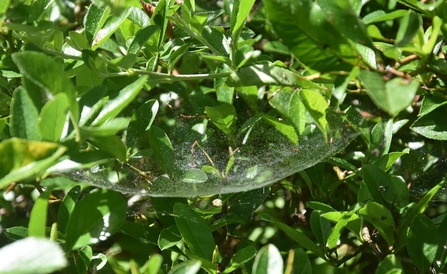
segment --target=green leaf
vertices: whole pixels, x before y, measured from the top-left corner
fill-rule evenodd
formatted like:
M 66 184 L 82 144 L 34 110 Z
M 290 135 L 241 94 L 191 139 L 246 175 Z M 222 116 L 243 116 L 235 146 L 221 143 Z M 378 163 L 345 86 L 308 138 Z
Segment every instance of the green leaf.
M 421 214 L 416 217 L 411 224 L 408 231 L 407 238 L 407 250 L 410 257 L 420 272 L 424 273 L 428 271 L 434 260 L 438 249 L 438 235 L 435 227 L 432 221 L 426 216 Z
M 362 167 L 363 180 L 366 184 L 368 188 L 369 192 L 375 201 L 383 205 L 398 203 L 408 199 L 408 189 L 405 182 L 395 179 L 384 171 L 374 165 L 368 164 Z
M 97 136 L 89 138 L 89 141 L 93 144 L 100 149 L 109 153 L 114 156 L 119 160 L 124 163 L 127 159 L 127 149 L 125 145 L 119 137 L 115 135 L 107 135 L 105 136 Z
M 43 140 L 56 142 L 59 141 L 62 136 L 67 120 L 67 111 L 69 108 L 69 102 L 67 96 L 63 93 L 58 93 L 55 97 L 45 104 L 41 111 L 37 124 L 40 135 Z
M 369 24 L 386 21 L 390 21 L 399 18 L 403 17 L 408 14 L 408 10 L 395 10 L 389 13 L 387 13 L 382 10 L 377 10 L 365 15 L 362 19 L 362 20 L 365 24 Z
M 311 227 L 314 234 L 321 246 L 326 246 L 327 241 L 329 236 L 331 232 L 331 225 L 329 221 L 325 218 L 322 218 L 320 213 L 317 211 L 313 211 L 311 214 L 310 221 Z
M 418 115 L 419 116 L 421 117 L 442 106 L 447 104 L 447 100 L 442 96 L 436 95 L 438 94 L 434 94 L 432 95 L 425 95 L 423 98 L 420 109 Z
M 353 17 L 346 15 L 349 13 L 339 8 L 329 10 L 325 10 L 325 5 L 328 6 L 328 3 L 321 3 L 308 0 L 297 1 L 289 0 L 268 0 L 264 2 L 268 20 L 271 22 L 275 31 L 285 45 L 289 47 L 293 54 L 300 62 L 314 70 L 322 72 L 341 70 L 351 70 L 352 65 L 359 63 L 357 50 L 353 46 L 351 41 L 341 32 L 336 28 L 343 25 L 345 23 L 335 24 L 334 21 Z M 357 22 L 345 27 L 351 27 L 349 33 L 357 33 L 354 28 L 361 29 L 364 27 L 357 18 Z
M 256 248 L 254 246 L 250 245 L 250 246 L 245 247 L 237 251 L 231 259 L 230 263 L 229 264 L 223 273 L 231 273 L 238 268 L 242 266 L 253 258 L 254 258 L 257 252 Z
M 30 216 L 28 227 L 28 235 L 31 237 L 36 237 L 45 238 L 47 237 L 46 233 L 47 215 L 49 203 L 49 198 L 54 188 L 47 188 L 37 199 L 33 206 Z
M 29 237 L 28 236 L 28 229 L 27 227 L 19 226 L 14 226 L 16 227 L 11 227 L 4 230 L 4 234 L 9 241 L 14 242 L 21 239 Z
M 58 158 L 65 152 L 67 148 L 55 143 L 51 143 L 31 141 L 28 141 L 12 138 L 0 143 L 0 189 L 4 188 L 14 182 L 19 182 L 31 178 L 35 178 L 42 175 L 48 168 L 54 165 L 58 162 Z
M 353 172 L 357 172 L 358 170 L 358 168 L 350 163 L 346 160 L 341 158 L 335 157 L 330 157 L 332 158 L 328 159 L 328 163 L 342 168 Z
M 303 233 L 297 230 L 296 230 L 289 226 L 279 221 L 270 215 L 265 213 L 259 215 L 259 219 L 262 220 L 272 223 L 283 231 L 290 237 L 297 242 L 302 246 L 315 254 L 320 257 L 324 259 L 326 258 L 322 250 L 310 239 Z
M 87 273 L 91 262 L 92 261 L 93 253 L 92 248 L 89 246 L 84 246 L 78 250 L 75 254 L 76 267 L 78 271 L 78 273 Z
M 185 169 L 187 170 L 183 170 L 180 179 L 180 181 L 186 183 L 203 183 L 207 181 L 209 179 L 208 178 L 207 174 L 203 171 L 199 169 Z
M 84 24 L 85 28 L 85 32 L 84 32 L 87 40 L 90 46 L 93 45 L 93 41 L 100 29 L 104 24 L 110 12 L 110 8 L 107 6 L 101 7 L 95 6 L 97 5 L 91 4 L 89 8 L 85 17 L 85 22 Z
M 339 212 L 333 211 L 335 212 L 328 212 L 321 215 L 323 217 L 331 221 L 332 222 L 336 223 L 329 236 L 327 239 L 327 246 L 332 249 L 338 246 L 339 241 L 342 231 L 345 227 L 352 231 L 356 236 L 360 238 L 359 235 L 361 228 L 361 222 L 359 217 L 357 214 L 350 212 Z
M 275 273 L 283 273 L 283 260 L 281 255 L 278 249 L 272 244 L 267 244 L 261 248 L 255 258 L 252 269 L 252 273 L 262 274 Z
M 354 42 L 359 45 L 363 45 L 369 48 L 373 48 L 372 40 L 367 33 L 366 28 L 363 22 L 353 10 L 352 2 L 350 3 L 342 1 L 320 0 L 316 1 L 321 8 L 323 12 L 329 16 L 328 21 L 339 33 L 343 33 L 348 38 Z
M 106 86 L 101 86 L 101 85 L 104 81 L 104 77 L 103 77 L 99 74 L 97 70 L 92 70 L 87 64 L 83 64 L 73 71 L 73 73 L 76 73 L 76 84 L 78 88 L 87 88 L 91 89 L 95 87 L 95 88 L 99 90 L 102 88 L 102 89 L 106 89 Z M 84 97 L 85 93 L 81 95 Z
M 2 1 L 4 2 L 0 3 L 0 13 L 1 15 L 6 12 L 6 11 L 9 7 L 10 3 L 10 0 L 5 0 L 7 1 Z
M 179 264 L 172 268 L 168 273 L 169 274 L 194 274 L 198 273 L 201 267 L 201 262 L 198 260 L 190 260 Z
M 81 113 L 79 122 L 79 126 L 83 126 L 91 122 L 94 116 L 97 115 L 103 106 L 108 100 L 108 96 L 106 96 L 107 88 L 106 86 L 97 86 L 90 89 L 83 94 L 79 102 Z
M 422 46 L 422 50 L 426 55 L 430 55 L 433 51 L 437 42 L 438 42 L 439 34 L 443 23 L 441 19 L 437 16 L 433 17 L 433 18 L 430 37 L 426 43 Z
M 67 224 L 66 231 L 66 251 L 77 249 L 85 245 L 97 243 L 105 240 L 119 230 L 125 219 L 127 207 L 126 201 L 121 194 L 108 189 L 101 189 L 87 195 L 75 205 L 74 209 Z
M 383 119 L 381 122 L 377 123 L 371 131 L 371 137 L 369 145 L 369 149 L 372 154 L 378 154 L 379 156 L 383 156 L 389 153 L 389 151 L 391 144 L 393 132 L 393 122 L 391 119 L 387 121 Z
M 437 253 L 435 259 L 435 263 L 436 261 L 435 267 L 439 269 L 443 269 L 445 266 L 447 262 L 447 235 L 445 232 L 447 229 L 447 218 L 444 217 L 444 218 L 441 223 L 437 228 L 438 239 L 438 248 Z
M 176 164 L 175 159 L 174 149 L 171 142 L 169 138 L 164 131 L 160 128 L 156 126 L 152 126 L 149 131 L 149 135 L 148 138 L 150 146 L 154 154 L 157 163 L 160 168 L 170 176 L 176 177 L 179 173 L 179 169 Z
M 10 128 L 11 136 L 14 137 L 31 140 L 40 140 L 39 132 L 37 129 L 37 123 L 39 114 L 38 110 L 32 101 L 28 91 L 21 87 L 14 91 L 13 98 L 11 104 L 11 109 Z
M 69 100 L 71 112 L 77 121 L 79 115 L 78 104 L 76 100 L 76 92 L 72 83 L 65 73 L 63 65 L 57 62 L 43 53 L 28 51 L 12 54 L 12 58 L 23 75 L 46 92 L 48 92 L 54 96 L 59 93 L 65 93 Z
M 238 0 L 233 3 L 233 7 L 231 17 L 231 25 L 232 39 L 234 47 L 233 46 L 234 50 L 238 47 L 237 46 L 242 29 L 245 22 L 248 17 L 253 5 L 255 1 L 256 0 Z
M 147 273 L 159 273 L 160 269 L 162 265 L 163 260 L 163 256 L 160 254 L 154 253 L 156 254 L 152 254 L 149 259 L 143 267 L 143 269 L 146 269 Z
M 447 140 L 447 125 L 443 119 L 445 112 L 447 109 L 446 105 L 442 104 L 433 110 L 427 113 L 420 117 L 410 126 L 411 130 L 427 138 L 438 140 Z
M 177 64 L 177 63 L 182 57 L 185 53 L 187 53 L 191 45 L 191 43 L 186 43 L 188 44 L 184 44 L 175 49 L 175 51 L 170 55 L 168 67 L 168 71 L 170 72 L 174 69 Z
M 270 62 L 264 62 L 252 65 L 241 68 L 231 74 L 226 82 L 227 85 L 231 87 L 256 86 L 272 85 L 289 86 L 299 86 L 303 88 L 319 88 L 319 86 L 292 71 L 280 66 L 278 66 Z
M 180 232 L 186 244 L 191 250 L 194 254 L 200 257 L 211 261 L 215 245 L 211 230 L 209 226 L 204 219 L 189 206 L 181 203 L 176 203 L 174 206 L 175 221 L 178 229 Z
M 212 51 L 216 54 L 224 56 L 229 56 L 230 50 L 230 48 L 229 43 L 226 37 L 219 31 L 216 28 L 208 26 L 205 26 L 203 29 L 201 34 L 203 38 L 207 41 L 208 45 Z
M 157 43 L 156 43 L 158 48 L 161 48 L 165 39 L 165 36 L 168 25 L 168 21 L 167 17 L 170 6 L 173 2 L 174 1 L 168 0 L 162 0 L 158 2 L 157 6 L 156 6 L 151 18 L 151 25 L 155 25 L 159 26 L 158 36 Z
M 191 20 L 192 20 L 195 14 L 195 1 L 193 0 L 188 0 L 184 1 L 181 7 L 182 15 L 183 20 L 188 24 L 191 24 Z
M 110 37 L 122 24 L 129 15 L 131 11 L 130 7 L 125 9 L 125 10 L 108 18 L 103 28 L 98 31 L 97 29 L 99 28 L 108 12 L 107 10 L 103 11 L 100 10 L 99 13 L 101 17 L 96 20 L 97 23 L 93 25 L 91 30 L 88 31 L 93 34 L 96 30 L 96 34 L 93 39 L 92 48 L 94 50 L 106 42 Z
M 291 273 L 302 274 L 312 274 L 312 266 L 307 254 L 306 253 L 303 249 L 299 248 L 298 248 L 294 250 L 293 251 L 294 255 L 293 266 L 293 272 Z
M 182 242 L 182 237 L 176 226 L 172 225 L 174 226 L 171 226 L 166 229 L 162 230 L 160 234 L 159 235 L 157 243 L 161 251 L 165 250 L 171 247 L 177 245 L 181 240 Z
M 299 134 L 303 133 L 305 127 L 306 119 L 306 109 L 301 100 L 298 92 L 293 91 L 289 88 L 286 87 L 275 93 L 270 98 L 269 103 L 285 117 L 289 119 L 292 123 Z
M 114 134 L 127 128 L 129 124 L 130 119 L 126 117 L 117 117 L 119 118 L 110 119 L 103 123 L 98 126 L 91 127 L 83 126 L 85 127 L 80 127 L 80 131 L 81 135 L 85 140 L 85 138 L 98 137 L 106 137 Z
M 336 210 L 329 205 L 320 202 L 314 201 L 308 201 L 306 205 L 311 208 L 311 209 L 320 211 L 323 213 L 331 212 Z
M 412 40 L 414 36 L 416 36 L 422 26 L 422 19 L 420 15 L 411 10 L 410 9 L 407 13 L 401 20 L 395 41 L 395 45 L 399 47 L 405 46 L 407 44 Z
M 263 51 L 270 53 L 276 53 L 286 55 L 290 55 L 291 53 L 287 47 L 282 43 L 279 41 L 267 41 L 263 46 Z
M 310 90 L 304 90 L 306 89 L 300 91 L 300 95 L 301 99 L 307 110 L 313 119 L 316 123 L 318 127 L 322 132 L 326 140 L 327 138 L 328 123 L 326 117 L 326 112 L 328 108 L 328 103 L 321 94 L 316 91 Z
M 70 31 L 69 34 L 71 44 L 73 47 L 74 48 L 80 51 L 84 50 L 85 49 L 89 49 L 90 47 L 86 37 L 83 35 L 75 31 Z M 68 43 L 68 40 L 67 41 Z
M 424 212 L 435 195 L 444 185 L 447 181 L 442 181 L 440 182 L 426 193 L 423 198 L 418 201 L 403 217 L 399 226 L 399 230 L 397 234 L 398 236 L 398 241 L 396 245 L 395 249 L 398 250 L 404 246 L 406 242 L 406 232 L 409 226 L 418 215 Z
M 361 70 L 359 77 L 365 86 L 369 95 L 376 105 L 391 115 L 395 115 L 409 106 L 413 102 L 416 92 L 419 87 L 419 82 L 416 80 L 410 80 L 399 78 L 395 78 L 385 83 L 384 79 L 376 72 Z
M 116 97 L 106 102 L 103 108 L 96 118 L 92 123 L 93 126 L 101 124 L 110 119 L 114 118 L 128 105 L 137 97 L 144 85 L 147 79 L 147 75 L 139 78 L 134 82 L 128 85 L 122 89 L 120 91 Z
M 380 262 L 376 272 L 378 274 L 399 274 L 403 273 L 403 267 L 399 260 L 398 260 L 394 254 L 389 254 Z
M 230 87 L 226 84 L 228 77 L 224 77 L 220 78 L 216 78 L 214 81 L 214 87 L 216 91 L 217 99 L 220 102 L 224 103 L 233 104 L 235 88 L 234 87 Z M 217 73 L 219 73 L 232 72 L 231 68 L 227 65 L 226 64 L 222 64 L 217 67 L 216 72 Z M 257 97 L 256 100 L 257 102 Z
M 298 136 L 296 131 L 294 127 L 293 126 L 288 124 L 283 121 L 278 121 L 280 120 L 276 118 L 266 114 L 261 113 L 261 117 L 270 124 L 277 130 L 280 132 L 290 140 L 293 144 L 297 145 L 298 143 Z
M 394 236 L 395 232 L 395 226 L 393 217 L 391 213 L 387 208 L 382 205 L 375 202 L 368 202 L 364 207 L 359 210 L 359 214 L 368 222 L 373 225 L 378 230 L 380 234 L 385 240 L 389 246 L 393 245 L 395 240 Z
M 269 192 L 267 187 L 253 190 L 241 192 L 233 194 L 228 202 L 229 210 L 228 208 L 227 218 L 233 218 L 233 216 L 240 220 L 244 220 L 251 216 L 254 212 L 262 203 L 267 197 Z M 228 225 L 228 231 L 232 232 L 231 231 L 236 228 L 238 224 L 233 225 Z
M 140 27 L 141 29 L 146 27 L 150 25 L 151 24 L 150 21 L 151 18 L 141 9 L 136 7 L 132 7 L 131 5 L 130 9 L 131 11 L 128 17 L 128 19 Z
M 25 239 L 19 240 L 0 249 L 0 272 L 6 274 L 29 273 L 31 269 L 33 273 L 52 273 L 56 271 L 61 270 L 68 264 L 64 253 L 58 244 L 52 241 L 45 239 L 30 237 Z
M 154 99 L 146 101 L 143 105 L 139 107 L 133 115 L 131 121 L 127 130 L 127 136 L 126 143 L 128 147 L 132 147 L 137 145 L 137 144 L 141 139 L 142 135 L 150 129 L 158 111 L 159 107 L 159 102 Z
M 67 225 L 69 219 L 74 209 L 75 205 L 81 194 L 81 187 L 78 185 L 76 185 L 68 191 L 68 192 L 64 197 L 58 210 L 57 222 L 59 231 L 60 231 L 65 234 L 65 229 Z
M 393 152 L 386 154 L 382 156 L 373 163 L 373 165 L 384 171 L 387 171 L 398 159 L 407 154 L 409 154 L 410 150 L 408 147 L 401 152 Z
M 139 30 L 136 34 L 134 39 L 132 41 L 128 48 L 128 54 L 137 54 L 138 51 L 143 47 L 144 47 L 148 40 L 155 34 L 158 29 L 159 31 L 159 27 L 160 26 L 152 25 Z
M 0 93 L 0 113 L 1 115 L 5 115 L 9 113 L 11 103 L 12 97 L 3 93 Z M 3 86 L 1 85 L 2 79 L 0 75 L 0 77 L 0 86 Z M 5 86 L 7 86 L 7 83 L 5 83 Z
M 227 104 L 221 104 L 215 107 L 205 107 L 205 111 L 215 126 L 218 128 L 228 136 L 233 136 L 235 129 L 235 125 L 236 111 L 233 105 Z

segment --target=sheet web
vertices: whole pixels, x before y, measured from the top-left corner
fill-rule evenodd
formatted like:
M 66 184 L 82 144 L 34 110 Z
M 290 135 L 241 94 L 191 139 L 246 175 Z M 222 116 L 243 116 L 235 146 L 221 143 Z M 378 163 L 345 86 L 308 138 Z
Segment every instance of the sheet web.
M 266 186 L 327 159 L 345 148 L 359 133 L 348 124 L 344 124 L 338 128 L 330 132 L 327 140 L 316 127 L 310 134 L 301 138 L 298 145 L 293 144 L 284 136 L 272 128 L 262 128 L 251 134 L 248 141 L 234 149 L 232 155 L 225 144 L 225 136 L 217 134 L 195 147 L 193 140 L 185 141 L 188 129 L 184 132 L 180 131 L 169 137 L 173 145 L 175 153 L 175 164 L 183 175 L 200 170 L 204 170 L 204 166 L 212 167 L 215 172 L 200 172 L 200 180 L 185 180 L 183 176 L 171 177 L 157 170 L 156 159 L 149 153 L 138 153 L 126 163 L 112 162 L 94 166 L 90 169 L 72 172 L 68 175 L 76 180 L 85 181 L 99 187 L 112 189 L 127 194 L 160 197 L 190 197 L 248 191 Z M 229 160 L 234 160 L 234 164 L 228 169 Z

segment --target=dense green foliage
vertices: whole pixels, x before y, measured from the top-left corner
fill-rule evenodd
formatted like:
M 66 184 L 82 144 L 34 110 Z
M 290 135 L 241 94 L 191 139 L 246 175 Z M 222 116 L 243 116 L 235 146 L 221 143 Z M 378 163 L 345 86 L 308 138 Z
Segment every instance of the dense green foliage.
M 443 0 L 428 1 L 294 0 L 196 0 L 147 2 L 108 0 L 1 0 L 0 9 L 0 273 L 12 273 L 210 273 L 445 273 L 447 269 L 447 211 L 444 184 L 446 169 L 443 139 L 447 141 L 446 102 L 447 50 L 443 35 L 447 33 L 447 2 Z

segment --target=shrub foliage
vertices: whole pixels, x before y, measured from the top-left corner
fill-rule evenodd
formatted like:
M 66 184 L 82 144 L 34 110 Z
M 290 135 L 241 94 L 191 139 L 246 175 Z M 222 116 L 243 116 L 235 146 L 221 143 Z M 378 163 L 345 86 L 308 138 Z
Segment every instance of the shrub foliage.
M 447 224 L 444 186 L 446 169 L 444 142 L 447 138 L 445 85 L 447 69 L 444 33 L 447 29 L 447 1 L 392 0 L 388 1 L 280 0 L 158 1 L 82 0 L 3 0 L 0 4 L 0 248 L 0 273 L 15 273 L 201 273 L 444 273 L 447 269 Z

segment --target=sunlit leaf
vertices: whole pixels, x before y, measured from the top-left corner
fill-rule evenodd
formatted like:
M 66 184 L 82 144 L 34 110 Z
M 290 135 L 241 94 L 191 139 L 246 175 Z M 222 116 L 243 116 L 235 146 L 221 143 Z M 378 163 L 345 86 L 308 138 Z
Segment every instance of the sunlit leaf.
M 49 198 L 52 192 L 53 188 L 47 188 L 37 199 L 32 209 L 28 226 L 28 236 L 33 237 L 47 238 L 46 231 L 47 217 L 49 202 Z
M 409 106 L 414 99 L 416 92 L 419 87 L 419 82 L 416 80 L 409 80 L 401 78 L 395 78 L 386 82 L 378 73 L 370 71 L 361 71 L 359 78 L 366 87 L 368 94 L 377 106 L 389 113 L 391 115 L 395 115 Z
M 271 244 L 267 244 L 260 249 L 255 258 L 253 265 L 252 272 L 255 273 L 260 273 L 264 274 L 273 273 L 283 273 L 283 260 L 281 255 L 279 251 L 275 246 Z
M 0 143 L 0 190 L 13 182 L 17 182 L 37 176 L 41 175 L 50 167 L 56 164 L 59 157 L 66 151 L 66 147 L 60 145 L 55 143 L 51 143 L 31 141 L 28 141 L 12 138 Z
M 105 240 L 119 230 L 126 216 L 126 210 L 127 208 L 126 201 L 122 195 L 116 192 L 109 190 L 103 189 L 91 193 L 87 195 L 81 200 L 77 202 L 70 217 L 66 227 L 66 250 L 72 250 L 81 247 L 85 245 L 94 244 Z M 89 215 L 84 213 L 89 211 Z
M 37 121 L 38 130 L 42 139 L 48 141 L 59 141 L 62 136 L 65 125 L 66 127 L 67 117 L 67 111 L 69 108 L 69 102 L 67 96 L 63 93 L 58 94 L 43 107 L 40 114 L 38 122 Z
M 236 113 L 235 109 L 232 105 L 228 104 L 222 104 L 215 107 L 206 107 L 205 110 L 207 114 L 210 118 L 214 125 L 227 135 L 231 135 L 234 134 L 235 126 L 235 121 Z
M 104 105 L 101 111 L 96 118 L 92 123 L 93 126 L 102 124 L 109 119 L 116 117 L 134 98 L 138 95 L 147 79 L 148 77 L 144 76 L 139 78 L 134 82 L 122 89 L 116 97 L 107 101 Z
M 380 204 L 373 202 L 368 202 L 364 207 L 359 210 L 359 214 L 368 222 L 372 224 L 378 230 L 380 234 L 385 240 L 389 246 L 393 245 L 395 240 L 394 236 L 395 232 L 395 225 L 393 217 L 391 213 L 387 208 Z
M 303 64 L 315 70 L 322 72 L 341 70 L 350 70 L 352 65 L 358 63 L 358 55 L 357 51 L 346 37 L 337 28 L 338 24 L 334 24 L 334 20 L 342 20 L 351 17 L 345 15 L 349 14 L 335 4 L 324 5 L 323 1 L 312 1 L 308 0 L 298 1 L 291 1 L 269 0 L 265 2 L 267 17 L 271 22 L 276 32 L 284 44 L 289 47 L 295 57 Z M 349 33 L 357 33 L 356 28 L 359 30 L 363 28 L 359 19 L 354 23 L 345 26 L 350 29 Z M 325 10 L 327 5 L 329 10 Z M 362 37 L 367 37 L 364 33 Z M 335 8 L 329 8 L 331 6 Z
M 0 256 L 3 260 L 0 260 L 0 272 L 5 274 L 22 273 L 29 273 L 32 268 L 32 272 L 41 273 L 52 273 L 62 269 L 67 266 L 68 263 L 63 251 L 57 243 L 46 239 L 32 237 L 27 238 L 7 245 L 0 249 Z

